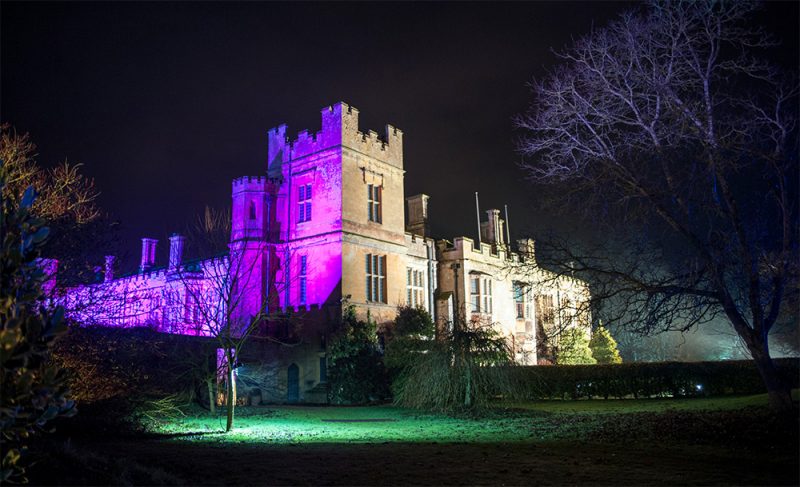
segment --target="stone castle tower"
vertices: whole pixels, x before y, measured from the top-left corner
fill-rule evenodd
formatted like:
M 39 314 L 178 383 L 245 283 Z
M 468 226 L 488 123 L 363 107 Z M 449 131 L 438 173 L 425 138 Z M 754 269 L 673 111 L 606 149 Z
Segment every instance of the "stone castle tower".
M 249 297 L 257 296 L 280 308 L 320 307 L 328 310 L 329 317 L 337 314 L 343 298 L 347 298 L 363 314 L 367 309 L 376 320 L 392 319 L 397 306 L 405 300 L 405 281 L 386 276 L 405 276 L 406 260 L 406 239 L 405 235 L 402 132 L 388 124 L 383 139 L 374 130 L 363 134 L 358 127 L 358 110 L 342 102 L 322 109 L 321 130 L 313 134 L 303 131 L 292 141 L 286 135 L 286 125 L 269 130 L 267 177 L 240 178 L 234 181 L 231 248 L 241 250 L 252 276 L 248 280 Z M 255 302 L 247 306 L 252 310 L 259 306 Z

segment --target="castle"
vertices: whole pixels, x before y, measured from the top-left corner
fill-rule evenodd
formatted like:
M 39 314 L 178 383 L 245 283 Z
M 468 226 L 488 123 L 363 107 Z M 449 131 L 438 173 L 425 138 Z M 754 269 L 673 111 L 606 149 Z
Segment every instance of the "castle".
M 213 335 L 222 323 L 244 321 L 264 311 L 271 316 L 294 316 L 300 325 L 288 330 L 288 321 L 271 320 L 265 333 L 280 339 L 291 336 L 295 344 L 276 355 L 274 384 L 268 400 L 279 402 L 323 401 L 320 386 L 326 382 L 325 338 L 330 325 L 340 317 L 343 300 L 354 306 L 358 314 L 384 324 L 392 322 L 399 306 L 419 306 L 430 312 L 441 327 L 458 319 L 490 321 L 511 342 L 518 363 L 537 364 L 537 335 L 556 326 L 588 325 L 588 316 L 566 312 L 572 303 L 589 301 L 587 285 L 570 277 L 557 276 L 535 266 L 533 241 L 518 241 L 518 251 L 511 251 L 507 228 L 497 209 L 487 210 L 479 244 L 467 237 L 435 241 L 428 233 L 428 195 L 404 196 L 403 131 L 387 124 L 383 138 L 373 131 L 359 132 L 357 109 L 342 102 L 322 109 L 321 130 L 313 134 L 303 131 L 290 141 L 284 124 L 268 131 L 268 162 L 264 175 L 238 178 L 233 183 L 229 253 L 189 263 L 183 259 L 185 236 L 170 236 L 168 265 L 156 267 L 156 239 L 143 238 L 139 272 L 121 277 L 114 276 L 114 258 L 107 256 L 104 282 L 70 289 L 63 298 L 69 313 L 80 322 L 123 327 L 150 326 L 162 332 L 192 335 Z

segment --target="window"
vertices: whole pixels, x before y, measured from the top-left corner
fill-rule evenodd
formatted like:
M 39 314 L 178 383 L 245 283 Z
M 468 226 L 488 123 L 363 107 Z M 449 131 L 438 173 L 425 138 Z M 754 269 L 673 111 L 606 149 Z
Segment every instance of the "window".
M 382 192 L 382 187 L 377 185 L 369 184 L 367 185 L 368 193 L 367 197 L 368 205 L 368 220 L 377 223 L 382 223 L 382 210 L 381 206 Z
M 471 313 L 480 313 L 480 305 L 481 301 L 480 296 L 480 278 L 477 276 L 472 276 L 470 280 L 470 293 Z
M 307 298 L 307 256 L 300 256 L 299 277 L 299 304 L 306 304 Z
M 483 293 L 483 312 L 489 314 L 493 313 L 492 292 L 492 280 L 487 278 L 483 279 L 484 286 Z
M 489 314 L 493 313 L 492 288 L 492 279 L 489 277 L 482 277 L 478 275 L 473 275 L 470 279 L 470 296 L 471 312 Z
M 555 309 L 553 295 L 538 295 L 535 300 L 537 321 L 541 326 L 549 328 L 555 325 Z
M 422 307 L 427 309 L 425 295 L 424 275 L 422 270 L 413 269 L 409 267 L 407 270 L 407 305 L 413 307 Z
M 522 283 L 516 283 L 516 281 L 513 285 L 513 296 L 515 304 L 516 316 L 517 319 L 524 319 L 529 316 L 526 307 L 526 294 L 524 286 Z
M 373 254 L 366 254 L 366 298 L 368 302 L 386 303 L 385 292 L 386 264 L 386 256 L 381 256 Z
M 255 204 L 254 202 L 250 202 L 249 207 L 249 216 L 250 220 L 255 220 L 256 218 L 256 209 Z
M 298 189 L 298 223 L 306 222 L 311 220 L 311 211 L 312 205 L 311 201 L 312 195 L 312 191 L 311 184 L 307 184 L 303 185 L 300 185 Z

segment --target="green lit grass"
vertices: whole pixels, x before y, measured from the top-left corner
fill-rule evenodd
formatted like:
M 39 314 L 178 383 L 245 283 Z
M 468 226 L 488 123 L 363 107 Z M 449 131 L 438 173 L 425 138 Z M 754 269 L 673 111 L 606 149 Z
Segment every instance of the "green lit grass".
M 149 426 L 153 433 L 167 435 L 174 441 L 225 443 L 294 444 L 321 443 L 468 443 L 525 442 L 567 438 L 580 438 L 589 425 L 584 418 L 589 414 L 655 413 L 673 411 L 724 411 L 752 407 L 767 407 L 767 395 L 750 396 L 688 399 L 553 401 L 505 404 L 480 419 L 454 417 L 443 415 L 421 413 L 390 406 L 354 407 L 306 407 L 296 406 L 239 408 L 240 414 L 236 419 L 234 431 L 224 435 L 224 416 L 201 414 L 175 418 Z M 343 420 L 356 422 L 329 422 L 325 420 Z
M 154 432 L 178 435 L 179 440 L 222 442 L 296 443 L 339 443 L 432 442 L 483 442 L 523 440 L 526 436 L 524 429 L 519 427 L 522 418 L 487 418 L 476 420 L 418 413 L 390 406 L 370 407 L 296 407 L 250 408 L 245 416 L 237 417 L 234 432 L 221 434 L 224 424 L 224 417 L 196 416 L 175 419 L 154 427 Z M 392 420 L 377 422 L 326 422 L 330 419 L 337 420 Z
M 149 424 L 150 435 L 81 434 L 77 429 L 62 450 L 32 474 L 36 484 L 61 485 L 111 484 L 256 485 L 569 485 L 798 485 L 798 419 L 771 415 L 765 395 L 703 399 L 550 401 L 502 405 L 478 418 L 429 414 L 392 407 L 245 407 L 237 409 L 236 427 L 232 433 L 224 433 L 225 414 L 211 415 L 198 408 L 195 413 Z
M 732 410 L 755 406 L 765 408 L 768 404 L 768 398 L 767 394 L 744 396 L 732 396 L 708 398 L 674 399 L 614 399 L 604 400 L 600 399 L 572 401 L 566 400 L 554 400 L 523 403 L 507 403 L 506 407 L 533 411 L 555 413 L 623 413 L 646 412 L 685 411 L 723 410 Z

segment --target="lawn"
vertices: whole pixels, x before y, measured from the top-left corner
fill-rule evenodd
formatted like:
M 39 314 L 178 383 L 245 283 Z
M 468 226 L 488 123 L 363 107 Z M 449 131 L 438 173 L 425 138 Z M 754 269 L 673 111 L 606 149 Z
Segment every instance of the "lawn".
M 235 432 L 223 434 L 224 418 L 200 412 L 148 424 L 150 434 L 137 437 L 82 437 L 73 433 L 69 444 L 55 452 L 47 470 L 36 472 L 41 483 L 84 484 L 90 483 L 167 484 L 265 484 L 269 485 L 460 484 L 577 484 L 672 485 L 677 484 L 798 485 L 797 420 L 792 418 L 774 418 L 766 407 L 766 395 L 713 399 L 552 401 L 504 405 L 478 418 L 428 414 L 387 406 L 359 407 L 240 407 Z

